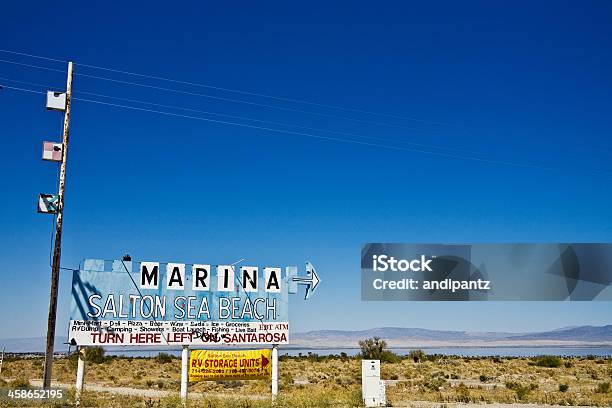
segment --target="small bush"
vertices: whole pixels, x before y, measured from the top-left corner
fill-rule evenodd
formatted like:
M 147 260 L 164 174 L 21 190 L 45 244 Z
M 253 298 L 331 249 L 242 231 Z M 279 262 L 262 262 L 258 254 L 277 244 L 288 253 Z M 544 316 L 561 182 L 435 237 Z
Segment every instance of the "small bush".
M 598 384 L 595 390 L 596 393 L 608 393 L 610 390 L 610 382 L 603 382 Z
M 13 380 L 8 382 L 8 387 L 10 388 L 21 389 L 30 388 L 30 381 L 24 378 L 17 378 Z
M 555 368 L 560 366 L 561 364 L 561 360 L 559 357 L 553 356 L 541 356 L 536 359 L 535 364 L 540 367 Z
M 537 384 L 532 383 L 528 385 L 524 385 L 514 382 L 506 382 L 506 387 L 511 390 L 515 391 L 516 395 L 519 400 L 524 400 L 528 395 L 532 391 L 538 388 Z
M 490 377 L 487 376 L 483 374 L 482 373 L 479 377 L 480 382 L 486 382 L 490 380 Z
M 415 363 L 417 363 L 425 359 L 426 355 L 424 351 L 420 349 L 415 349 L 417 350 L 411 350 L 408 355 L 408 358 L 412 359 Z
M 570 387 L 566 384 L 559 384 L 559 387 L 558 388 L 560 392 L 566 392 L 569 388 Z
M 104 363 L 105 359 L 105 352 L 103 348 L 99 346 L 93 346 L 91 347 L 86 347 L 85 350 L 85 358 L 89 363 L 98 364 Z
M 393 352 L 388 350 L 384 350 L 381 355 L 380 358 L 381 363 L 397 363 L 401 361 L 401 359 L 398 355 Z
M 456 388 L 456 398 L 458 402 L 467 403 L 471 402 L 471 396 L 468 388 L 464 383 L 460 383 Z
M 387 343 L 383 340 L 378 337 L 374 337 L 365 340 L 359 341 L 359 345 L 361 350 L 361 354 L 362 358 L 367 359 L 380 359 L 380 354 L 381 356 L 383 350 L 387 347 Z
M 161 352 L 155 357 L 155 361 L 160 364 L 172 363 L 173 357 L 171 354 L 163 352 Z
M 431 378 L 430 380 L 426 381 L 425 381 L 423 385 L 427 388 L 434 391 L 438 391 L 447 384 L 447 381 L 443 378 L 438 378 L 440 377 L 436 378 Z

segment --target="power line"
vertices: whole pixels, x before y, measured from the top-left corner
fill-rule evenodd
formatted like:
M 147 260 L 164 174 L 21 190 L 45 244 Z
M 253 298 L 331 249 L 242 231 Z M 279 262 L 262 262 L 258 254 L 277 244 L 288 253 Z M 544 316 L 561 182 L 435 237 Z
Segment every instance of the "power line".
M 267 94 L 228 88 L 164 77 L 105 67 L 88 64 L 78 63 L 77 66 L 82 66 L 88 68 L 145 78 L 210 89 L 270 99 L 287 102 L 303 104 L 327 108 L 390 118 L 420 122 L 420 123 L 444 126 L 461 127 L 457 125 L 441 122 L 424 120 L 417 118 L 365 110 L 315 102 L 294 98 L 283 97 Z M 57 62 L 67 63 L 69 61 L 8 50 L 0 49 L 0 52 Z
M 298 113 L 335 119 L 343 120 L 371 125 L 415 131 L 415 129 L 411 127 L 388 123 L 384 122 L 380 122 L 337 115 L 292 108 L 273 105 L 249 101 L 218 96 L 203 93 L 187 91 L 173 88 L 162 87 L 154 85 L 138 83 L 139 82 L 128 81 L 88 74 L 82 73 L 75 71 L 74 75 L 93 79 L 102 80 L 127 85 L 186 95 L 201 97 L 222 101 L 230 103 L 243 104 L 265 108 Z M 62 70 L 36 65 L 0 59 L 0 62 L 26 67 L 59 72 L 64 72 Z
M 67 63 L 70 61 L 58 59 L 31 54 L 20 52 L 10 50 L 0 49 L 0 52 L 17 55 L 23 56 L 40 59 L 57 62 Z
M 344 139 L 320 135 L 264 127 L 233 122 L 222 121 L 213 119 L 199 117 L 136 107 L 80 98 L 72 98 L 84 102 L 100 104 L 114 107 L 142 111 L 164 115 L 179 117 L 216 123 L 274 132 L 291 134 L 327 140 L 365 145 L 368 146 L 422 153 L 441 156 L 449 158 L 469 160 L 473 160 L 493 164 L 509 165 L 517 167 L 546 169 L 553 170 L 553 168 L 536 165 L 502 161 L 493 160 L 476 157 L 457 155 L 448 153 L 427 151 L 397 146 L 380 144 L 348 139 Z
M 469 150 L 452 147 L 438 146 L 430 144 L 413 142 L 400 139 L 371 136 L 322 128 L 311 127 L 295 124 L 273 121 L 209 111 L 180 106 L 163 104 L 137 99 L 120 97 L 104 94 L 79 90 L 75 93 L 134 103 L 149 105 L 168 109 L 172 109 L 223 117 L 280 126 L 297 128 L 312 131 L 321 132 L 353 137 L 396 143 L 432 149 L 443 150 L 453 149 L 460 152 L 467 153 L 471 153 Z M 39 86 L 48 89 L 58 88 L 51 85 L 25 81 L 18 80 L 0 76 L 0 80 L 4 80 L 17 83 L 34 86 Z M 579 149 L 590 151 L 588 147 L 580 145 L 576 147 Z M 597 149 L 609 150 L 604 146 L 591 146 Z
M 128 102 L 144 104 L 169 109 L 173 109 L 192 112 L 224 117 L 255 122 L 268 124 L 278 126 L 292 127 L 306 130 L 329 133 L 360 138 L 392 142 L 398 142 L 404 144 L 443 150 L 446 148 L 427 144 L 411 142 L 403 140 L 393 140 L 386 138 L 371 136 L 357 134 L 320 128 L 316 128 L 299 125 L 280 122 L 263 120 L 241 116 L 208 111 L 172 105 L 168 105 L 128 98 L 119 97 L 96 93 L 85 91 L 78 91 L 77 93 L 106 98 Z
M 128 102 L 144 104 L 169 109 L 173 109 L 224 117 L 255 122 L 268 124 L 278 126 L 292 127 L 306 130 L 329 133 L 360 138 L 376 140 L 388 142 L 395 142 L 415 146 L 443 150 L 449 150 L 446 147 L 395 139 L 364 135 L 327 129 L 321 128 L 316 128 L 293 124 L 274 121 L 270 121 L 235 115 L 221 113 L 172 105 L 162 104 L 130 98 L 126 98 L 91 92 L 85 91 L 77 91 L 76 93 L 106 98 Z M 5 77 L 0 77 L 0 80 L 4 80 L 17 83 L 33 86 L 39 86 L 48 89 L 53 87 L 49 85 L 25 81 L 17 80 Z
M 12 61 L 1 59 L 0 58 L 0 62 L 5 63 L 21 66 L 45 70 L 58 72 L 65 73 L 65 71 L 63 70 L 46 67 L 37 65 L 23 63 Z
M 156 110 L 89 99 L 73 97 L 72 99 L 84 102 L 109 106 L 119 108 L 153 113 L 168 116 L 184 118 L 240 127 L 301 136 L 325 140 L 356 144 L 367 146 L 417 153 L 421 153 L 455 159 L 464 160 L 476 161 L 484 163 L 517 167 L 539 169 L 554 171 L 561 170 L 558 168 L 534 164 L 512 162 L 508 161 L 487 159 L 474 156 L 468 156 L 449 153 L 424 150 L 378 143 L 369 142 L 351 139 L 346 139 L 328 136 L 272 128 L 247 124 L 219 120 Z M 40 94 L 44 94 L 45 92 L 32 90 L 9 86 L 4 86 L 5 88 L 14 90 Z M 602 176 L 610 177 L 612 174 L 606 171 L 597 171 L 587 170 L 588 172 Z
M 202 93 L 182 90 L 135 82 L 122 80 L 94 75 L 86 74 L 75 72 L 75 75 L 88 78 L 107 81 L 121 84 L 146 88 L 186 95 L 201 97 L 232 103 L 243 104 L 265 108 L 311 115 L 336 119 L 378 126 L 382 126 L 401 129 L 414 131 L 414 129 L 406 126 L 360 119 L 355 118 L 324 113 L 267 104 L 206 94 Z

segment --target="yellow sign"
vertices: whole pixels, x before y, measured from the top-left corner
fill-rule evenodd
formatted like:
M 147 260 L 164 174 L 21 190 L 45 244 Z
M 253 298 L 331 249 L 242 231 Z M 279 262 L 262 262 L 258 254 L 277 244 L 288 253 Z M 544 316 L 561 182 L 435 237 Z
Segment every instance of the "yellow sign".
M 270 349 L 259 349 L 257 350 L 195 350 L 190 352 L 189 371 L 189 381 L 215 380 L 238 380 L 271 379 L 272 366 Z

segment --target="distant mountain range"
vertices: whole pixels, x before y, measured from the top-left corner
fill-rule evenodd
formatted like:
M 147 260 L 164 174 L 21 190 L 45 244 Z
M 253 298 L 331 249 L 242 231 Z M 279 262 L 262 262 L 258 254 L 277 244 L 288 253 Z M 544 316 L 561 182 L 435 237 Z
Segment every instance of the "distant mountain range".
M 377 336 L 385 340 L 391 348 L 432 347 L 503 347 L 556 346 L 612 346 L 612 325 L 604 326 L 584 326 L 563 328 L 550 331 L 523 333 L 450 331 L 413 328 L 385 327 L 357 331 L 325 330 L 314 331 L 303 333 L 296 333 L 290 336 L 291 346 L 307 348 L 345 348 L 358 347 L 359 340 Z
M 386 340 L 390 348 L 467 347 L 523 347 L 546 346 L 612 346 L 612 324 L 603 326 L 581 326 L 569 327 L 548 331 L 523 333 L 450 331 L 415 328 L 385 327 L 357 331 L 337 330 L 321 330 L 302 333 L 291 333 L 290 338 L 290 348 L 324 349 L 329 348 L 357 348 L 359 340 L 374 337 L 379 337 Z M 45 342 L 45 337 L 28 338 L 0 339 L 0 348 L 5 347 L 7 352 L 44 352 Z M 55 352 L 64 352 L 68 350 L 65 338 L 57 337 L 55 343 Z

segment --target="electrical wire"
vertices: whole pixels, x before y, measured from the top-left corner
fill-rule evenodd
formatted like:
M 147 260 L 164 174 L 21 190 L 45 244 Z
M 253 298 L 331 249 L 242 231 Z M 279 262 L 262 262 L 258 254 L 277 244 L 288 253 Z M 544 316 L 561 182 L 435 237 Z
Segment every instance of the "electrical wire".
M 387 142 L 394 142 L 414 146 L 440 150 L 449 150 L 444 147 L 421 143 L 412 142 L 401 139 L 394 139 L 357 134 L 320 128 L 316 128 L 293 124 L 274 121 L 270 121 L 235 115 L 226 114 L 222 113 L 171 105 L 162 104 L 130 98 L 126 98 L 85 91 L 73 91 L 77 94 L 81 94 L 129 102 L 142 104 L 169 109 L 173 109 L 216 116 L 224 117 L 273 125 L 297 128 L 311 131 L 328 133 Z M 48 85 L 26 81 L 22 81 L 4 77 L 0 77 L 0 80 L 4 80 L 17 83 L 33 86 L 39 86 L 47 89 L 52 87 Z
M 378 126 L 382 126 L 407 130 L 414 130 L 413 128 L 405 126 L 387 123 L 354 118 L 299 109 L 278 106 L 249 101 L 223 97 L 198 92 L 194 92 L 146 84 L 130 81 L 121 80 L 93 75 L 80 73 L 75 71 L 73 75 L 128 85 L 163 91 L 173 93 L 207 98 L 230 103 L 242 104 L 259 107 L 297 113 L 336 119 Z
M 68 61 L 48 57 L 40 56 L 32 54 L 3 49 L 0 49 L 0 52 L 17 55 L 23 56 L 40 59 L 57 62 L 67 63 Z
M 346 111 L 396 119 L 414 121 L 426 124 L 430 124 L 444 126 L 451 126 L 455 127 L 459 125 L 441 122 L 424 120 L 417 118 L 397 115 L 378 112 L 346 107 L 303 100 L 301 99 L 276 96 L 268 94 L 254 92 L 228 88 L 181 80 L 165 77 L 128 71 L 82 63 L 76 63 L 76 65 L 88 68 L 144 78 L 192 86 L 245 95 L 271 99 L 286 102 L 297 103 L 326 108 Z M 69 61 L 3 49 L 0 49 L 0 52 L 56 62 L 67 63 Z
M 173 93 L 200 97 L 212 99 L 230 103 L 243 104 L 265 108 L 317 116 L 349 121 L 359 123 L 414 131 L 415 129 L 411 127 L 383 122 L 378 122 L 374 121 L 318 112 L 272 105 L 237 99 L 229 98 L 207 94 L 176 89 L 129 81 L 122 80 L 94 75 L 80 73 L 75 70 L 74 75 L 94 79 L 107 81 L 120 84 L 140 87 Z M 0 63 L 7 63 L 15 65 L 64 73 L 63 70 L 29 64 L 22 63 L 0 59 Z
M 5 63 L 21 66 L 38 69 L 63 73 L 65 74 L 65 70 L 57 69 L 46 67 L 30 64 L 23 63 L 12 61 L 1 59 L 0 58 L 0 62 Z
M 72 99 L 84 102 L 99 104 L 126 109 L 148 112 L 169 116 L 179 117 L 215 123 L 280 133 L 284 133 L 326 140 L 358 144 L 368 146 L 413 152 L 435 155 L 450 158 L 468 160 L 472 160 L 492 164 L 496 164 L 527 168 L 536 168 L 553 170 L 551 168 L 537 165 L 487 159 L 476 157 L 429 151 L 404 147 L 347 139 L 312 134 L 287 130 L 283 130 L 265 127 L 213 119 L 155 110 L 94 100 L 73 97 Z
M 558 168 L 536 164 L 512 162 L 508 161 L 488 159 L 477 157 L 442 152 L 438 152 L 379 143 L 375 143 L 351 139 L 346 139 L 295 131 L 278 129 L 241 123 L 218 120 L 214 119 L 156 110 L 89 99 L 73 97 L 73 100 L 131 110 L 153 113 L 168 116 L 184 118 L 214 123 L 267 131 L 277 133 L 289 134 L 325 140 L 356 144 L 367 146 L 432 155 L 448 158 L 474 161 L 491 164 L 525 168 L 540 169 L 552 171 L 558 171 Z M 4 88 L 32 93 L 44 94 L 44 92 L 9 86 L 4 85 Z M 583 169 L 587 172 L 601 176 L 610 177 L 612 174 L 606 171 Z

